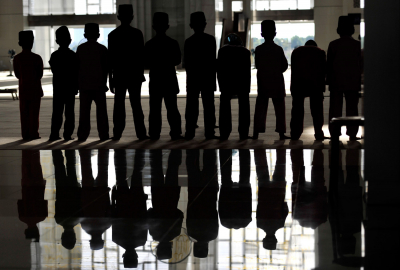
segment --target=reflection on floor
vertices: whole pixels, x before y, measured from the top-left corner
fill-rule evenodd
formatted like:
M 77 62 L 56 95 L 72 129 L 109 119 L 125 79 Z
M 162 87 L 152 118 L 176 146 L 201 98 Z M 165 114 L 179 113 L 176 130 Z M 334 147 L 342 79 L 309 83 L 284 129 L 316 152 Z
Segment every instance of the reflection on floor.
M 340 269 L 348 267 L 361 268 L 364 251 L 363 229 L 364 211 L 363 199 L 364 189 L 362 157 L 364 151 L 357 149 L 342 150 L 338 179 L 329 179 L 329 150 L 318 149 L 238 150 L 111 150 L 101 150 L 0 151 L 1 190 L 0 227 L 2 231 L 0 254 L 0 265 L 9 268 L 50 269 L 58 268 L 79 269 L 120 269 L 127 268 L 150 269 L 278 269 Z

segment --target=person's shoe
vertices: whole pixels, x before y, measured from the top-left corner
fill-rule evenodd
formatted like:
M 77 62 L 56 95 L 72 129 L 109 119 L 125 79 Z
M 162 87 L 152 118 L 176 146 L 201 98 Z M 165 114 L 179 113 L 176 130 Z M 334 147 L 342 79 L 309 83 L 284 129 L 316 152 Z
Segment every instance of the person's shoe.
M 200 127 L 196 124 L 196 128 L 195 126 L 196 129 Z
M 258 132 L 254 132 L 252 138 L 253 140 L 257 140 L 259 137 L 259 133 Z
M 49 141 L 54 141 L 61 140 L 61 137 L 49 137 Z
M 106 137 L 100 138 L 100 141 L 105 141 L 110 139 L 110 137 L 108 136 Z
M 244 140 L 251 139 L 253 138 L 249 136 L 240 136 L 240 140 Z
M 205 140 L 219 139 L 220 139 L 220 137 L 215 135 L 211 135 L 213 136 L 208 136 L 204 137 L 207 139 Z
M 299 140 L 300 138 L 300 136 L 291 136 L 291 138 L 290 136 L 291 140 Z
M 228 140 L 229 136 L 220 136 L 219 140 L 222 141 Z
M 160 138 L 160 136 L 150 136 L 150 140 L 159 140 Z
M 171 136 L 171 140 L 176 140 L 185 139 L 183 136 L 179 135 L 177 136 Z
M 350 141 L 354 141 L 361 140 L 361 138 L 360 137 L 352 136 L 350 137 Z
M 150 137 L 146 135 L 138 137 L 138 140 L 146 140 L 150 139 Z
M 110 139 L 114 141 L 119 141 L 121 137 L 114 136 Z
M 281 133 L 279 134 L 280 140 L 290 139 L 292 138 L 287 136 L 283 133 Z
M 78 136 L 78 141 L 83 142 L 84 142 L 88 139 L 84 138 L 86 139 L 80 138 Z
M 41 137 L 39 136 L 35 137 L 28 138 L 30 139 L 28 140 L 32 140 L 41 139 Z
M 64 137 L 65 142 L 66 141 L 73 140 L 75 139 L 72 137 Z
M 190 135 L 186 134 L 185 137 L 186 140 L 191 140 L 196 136 L 194 135 Z
M 217 125 L 215 125 L 214 128 L 219 128 L 219 126 Z

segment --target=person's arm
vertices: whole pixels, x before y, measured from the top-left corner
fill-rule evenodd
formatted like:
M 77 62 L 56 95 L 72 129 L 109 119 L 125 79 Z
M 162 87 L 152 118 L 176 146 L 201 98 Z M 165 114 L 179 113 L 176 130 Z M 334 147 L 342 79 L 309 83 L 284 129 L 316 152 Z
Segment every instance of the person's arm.
M 38 55 L 37 69 L 36 67 L 37 71 L 37 78 L 40 80 L 43 76 L 43 71 L 44 67 L 42 58 L 39 56 Z
M 334 56 L 331 44 L 329 44 L 327 56 L 326 69 L 326 84 L 329 85 L 331 84 L 333 69 L 333 60 Z
M 216 67 L 217 73 L 218 84 L 219 86 L 221 94 L 224 89 L 225 77 L 226 71 L 224 66 L 225 60 L 225 50 L 224 48 L 220 48 L 218 52 L 217 65 L 217 69 Z
M 52 53 L 49 61 L 48 62 L 50 66 L 51 70 L 53 74 L 55 73 L 57 68 L 56 67 L 56 66 L 54 62 L 54 53 Z
M 257 47 L 254 51 L 254 57 L 255 69 L 258 69 L 259 65 L 259 64 L 258 61 L 259 63 L 259 58 L 257 52 Z
M 148 41 L 146 44 L 145 42 L 144 51 L 144 60 L 145 58 L 144 65 L 145 69 L 151 69 L 151 65 L 152 65 L 151 61 L 150 46 Z
M 287 70 L 288 66 L 288 63 L 286 57 L 282 48 L 280 46 L 281 54 L 281 72 L 283 73 Z
M 173 54 L 173 58 L 174 66 L 178 66 L 181 62 L 181 53 L 179 45 L 177 41 L 175 39 L 175 44 L 173 49 L 175 50 Z
M 138 56 L 138 70 L 140 70 L 140 74 L 144 74 L 145 64 L 145 54 L 144 39 L 143 34 L 139 29 L 137 48 L 138 50 L 137 54 Z
M 13 62 L 14 73 L 17 78 L 20 79 L 19 65 L 19 61 L 17 59 L 19 58 L 14 57 Z
M 326 79 L 327 71 L 327 66 L 326 55 L 325 51 L 321 50 L 321 65 L 320 63 L 321 68 L 320 70 L 322 74 L 321 75 L 321 80 L 323 77 L 323 81 L 327 80 Z M 324 87 L 323 91 L 324 93 L 325 91 L 325 87 Z
M 187 40 L 185 40 L 184 47 L 183 62 L 184 68 L 185 66 L 186 71 L 190 71 L 190 67 L 191 61 L 188 48 Z
M 107 87 L 107 83 L 108 77 L 110 64 L 109 61 L 109 57 L 107 48 L 104 45 L 102 48 L 101 62 L 103 74 L 104 85 L 105 83 L 106 88 L 105 92 L 106 92 L 110 89 Z
M 245 74 L 247 74 L 246 79 L 246 87 L 248 87 L 248 91 L 250 94 L 251 90 L 251 53 L 248 49 L 246 55 L 246 60 L 247 64 L 246 65 L 246 69 Z
M 114 57 L 118 57 L 117 56 L 113 54 L 114 50 L 114 46 L 112 36 L 111 37 L 109 33 L 108 38 L 108 77 L 110 92 L 114 94 L 115 93 L 113 77 L 113 61 Z

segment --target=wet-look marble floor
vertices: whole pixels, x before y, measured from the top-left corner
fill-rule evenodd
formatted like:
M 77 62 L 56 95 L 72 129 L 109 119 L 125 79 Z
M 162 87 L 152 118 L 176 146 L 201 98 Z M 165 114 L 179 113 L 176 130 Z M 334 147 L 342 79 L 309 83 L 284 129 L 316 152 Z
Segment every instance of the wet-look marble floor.
M 366 186 L 363 175 L 363 160 L 364 150 L 355 147 L 341 150 L 338 166 L 329 166 L 329 149 L 253 149 L 127 150 L 89 149 L 75 150 L 0 150 L 0 269 L 122 269 L 126 268 L 149 269 L 350 269 L 362 269 L 364 253 L 364 231 Z M 334 175 L 331 168 L 338 169 Z

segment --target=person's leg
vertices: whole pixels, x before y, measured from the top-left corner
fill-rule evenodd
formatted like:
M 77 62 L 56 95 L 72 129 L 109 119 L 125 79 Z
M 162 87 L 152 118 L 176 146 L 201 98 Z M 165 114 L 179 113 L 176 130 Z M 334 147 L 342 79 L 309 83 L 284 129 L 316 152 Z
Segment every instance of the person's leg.
M 164 100 L 167 111 L 167 117 L 170 127 L 170 135 L 172 139 L 176 139 L 180 137 L 182 132 L 181 127 L 181 117 L 177 104 L 177 95 L 175 94 L 169 94 L 164 96 Z
M 286 131 L 286 126 L 285 103 L 285 99 L 284 97 L 282 98 L 274 98 L 272 99 L 274 106 L 276 117 L 276 129 L 275 131 L 280 134 L 281 138 L 282 136 Z
M 21 132 L 22 138 L 25 140 L 29 140 L 29 101 L 25 99 L 19 99 L 20 111 Z
M 29 135 L 30 139 L 36 139 L 40 138 L 38 130 L 39 130 L 39 118 L 40 110 L 41 98 L 36 98 L 32 100 L 31 99 L 29 110 Z
M 151 139 L 159 139 L 161 131 L 162 125 L 162 117 L 161 113 L 162 109 L 162 102 L 163 96 L 160 94 L 156 94 L 152 93 L 154 94 L 150 94 L 149 103 L 149 135 Z
M 215 128 L 216 120 L 215 113 L 214 92 L 215 91 L 211 91 L 207 90 L 208 91 L 201 91 L 202 102 L 203 104 L 204 123 L 205 133 L 205 137 L 209 138 L 214 136 L 215 134 Z
M 144 121 L 144 116 L 141 103 L 141 92 L 142 82 L 138 82 L 133 86 L 128 88 L 129 93 L 129 97 L 132 109 L 133 116 L 136 134 L 136 135 L 139 139 L 143 139 L 147 138 L 147 133 Z
M 231 98 L 232 96 L 228 93 L 221 93 L 220 98 L 220 106 L 219 121 L 219 125 L 220 135 L 221 139 L 228 139 L 229 136 L 232 130 L 231 106 Z
M 126 96 L 126 88 L 124 87 L 116 87 L 115 92 L 114 100 L 113 119 L 113 125 L 114 123 L 113 132 L 113 139 L 118 140 L 120 139 L 125 128 L 126 118 L 125 100 Z
M 104 92 L 98 92 L 95 94 L 95 98 L 94 100 L 96 104 L 96 110 L 97 128 L 100 140 L 105 140 L 109 139 L 109 126 L 107 108 L 106 97 L 106 93 Z
M 199 93 L 200 92 L 195 89 L 189 89 L 191 90 L 187 92 L 186 105 L 185 113 L 186 127 L 186 131 L 185 136 L 187 139 L 191 139 L 195 136 L 195 132 L 197 124 L 199 112 Z
M 358 116 L 358 112 L 359 94 L 357 91 L 350 91 L 344 93 L 346 101 L 346 116 Z M 351 127 L 347 127 L 347 131 L 346 133 L 351 139 L 355 139 L 358 132 L 359 128 L 358 126 L 349 126 Z
M 324 139 L 324 133 L 322 129 L 324 122 L 323 108 L 323 104 L 324 98 L 322 92 L 321 94 L 310 96 L 310 107 L 311 113 L 313 120 L 314 130 L 315 132 L 314 137 L 318 140 Z
M 62 126 L 63 120 L 64 106 L 66 102 L 65 96 L 63 95 L 53 95 L 53 108 L 51 122 L 51 133 L 49 139 L 51 140 L 55 140 L 60 139 L 59 133 Z
M 90 116 L 91 106 L 93 98 L 90 92 L 80 92 L 79 96 L 80 102 L 80 107 L 79 124 L 77 133 L 78 139 L 79 140 L 83 141 L 87 139 L 90 133 L 91 126 L 90 125 Z
M 290 130 L 290 134 L 292 139 L 297 141 L 300 137 L 303 131 L 304 115 L 304 100 L 305 98 L 301 96 L 292 96 L 292 108 L 291 113 Z M 310 101 L 311 103 L 311 98 Z
M 250 110 L 249 93 L 243 93 L 238 95 L 239 111 L 239 124 L 238 129 L 239 135 L 241 139 L 247 139 L 249 135 L 250 119 Z
M 267 114 L 269 98 L 261 94 L 258 94 L 256 101 L 254 119 L 254 127 L 253 138 L 256 139 L 258 138 L 258 133 L 265 133 Z
M 74 131 L 75 127 L 75 95 L 71 95 L 67 97 L 66 96 L 65 107 L 65 116 L 64 131 L 63 136 L 65 140 L 69 140 L 72 139 L 72 135 Z
M 343 102 L 343 92 L 341 91 L 330 91 L 330 99 L 329 118 L 329 129 L 331 136 L 333 135 L 334 131 L 330 122 L 332 119 L 333 118 L 342 116 Z M 341 131 L 339 130 L 337 135 L 341 136 Z

